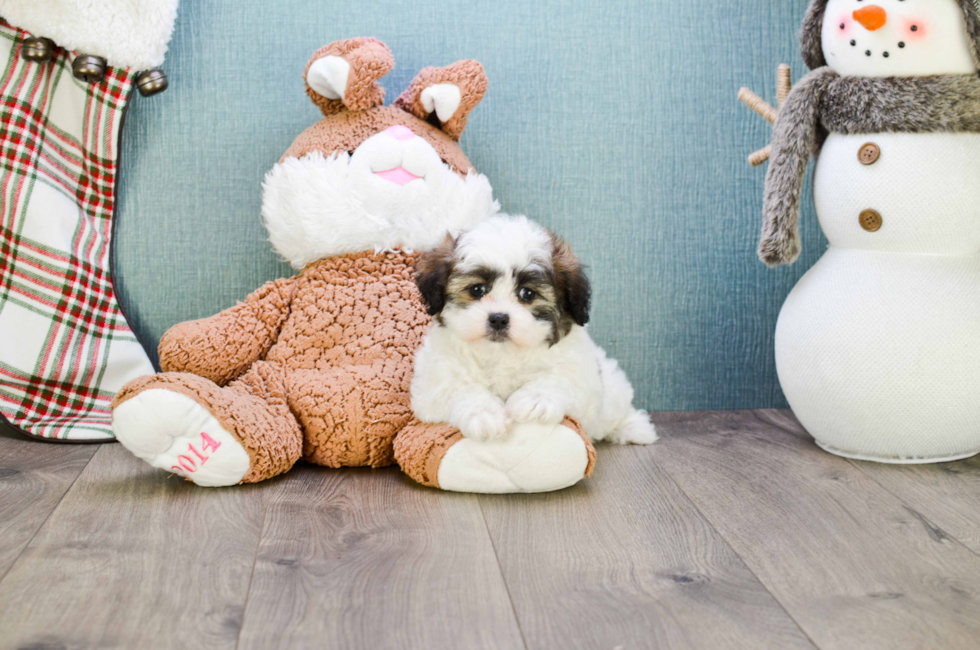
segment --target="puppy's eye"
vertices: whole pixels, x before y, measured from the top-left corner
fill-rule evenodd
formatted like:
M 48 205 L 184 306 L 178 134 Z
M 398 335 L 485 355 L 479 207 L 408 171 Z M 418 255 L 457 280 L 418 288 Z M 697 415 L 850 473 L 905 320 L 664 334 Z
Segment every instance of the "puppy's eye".
M 518 297 L 520 301 L 524 303 L 528 303 L 533 302 L 537 295 L 534 291 L 529 289 L 523 286 L 518 292 Z
M 487 288 L 485 284 L 479 284 L 470 287 L 468 291 L 471 297 L 478 300 L 485 296 L 487 292 Z

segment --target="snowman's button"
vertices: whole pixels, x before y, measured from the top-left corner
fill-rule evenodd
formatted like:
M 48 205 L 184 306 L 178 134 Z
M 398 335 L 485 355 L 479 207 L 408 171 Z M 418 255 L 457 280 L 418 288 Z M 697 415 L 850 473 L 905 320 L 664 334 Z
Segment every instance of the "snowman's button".
M 861 164 L 866 165 L 873 165 L 880 157 L 881 151 L 879 146 L 872 142 L 868 142 L 861 147 L 858 153 L 858 159 Z
M 859 223 L 863 229 L 869 232 L 875 232 L 879 230 L 883 224 L 883 220 L 880 214 L 877 211 L 870 209 L 862 211 L 859 217 Z

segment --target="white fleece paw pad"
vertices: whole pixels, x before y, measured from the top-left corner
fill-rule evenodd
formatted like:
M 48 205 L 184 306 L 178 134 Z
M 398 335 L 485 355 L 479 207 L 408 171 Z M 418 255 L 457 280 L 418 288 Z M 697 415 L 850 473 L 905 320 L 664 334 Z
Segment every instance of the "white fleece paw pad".
M 562 425 L 548 425 L 524 423 L 514 425 L 506 438 L 482 441 L 464 438 L 448 449 L 439 467 L 438 480 L 440 488 L 449 491 L 477 493 L 526 493 L 554 491 L 566 488 L 583 479 L 588 463 L 588 453 L 584 441 L 576 432 Z
M 113 431 L 120 443 L 135 455 L 154 467 L 172 472 L 187 478 L 198 485 L 210 487 L 237 485 L 249 470 L 250 460 L 247 451 L 235 437 L 223 428 L 209 411 L 188 396 L 165 389 L 152 389 L 136 395 L 113 410 Z

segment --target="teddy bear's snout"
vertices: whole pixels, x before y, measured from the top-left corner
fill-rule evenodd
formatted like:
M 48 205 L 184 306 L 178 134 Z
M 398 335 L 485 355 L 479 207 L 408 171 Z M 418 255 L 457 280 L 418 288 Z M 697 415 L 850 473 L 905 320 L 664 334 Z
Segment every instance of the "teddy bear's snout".
M 410 140 L 416 137 L 415 133 L 407 127 L 402 125 L 395 125 L 387 128 L 384 132 L 401 141 Z

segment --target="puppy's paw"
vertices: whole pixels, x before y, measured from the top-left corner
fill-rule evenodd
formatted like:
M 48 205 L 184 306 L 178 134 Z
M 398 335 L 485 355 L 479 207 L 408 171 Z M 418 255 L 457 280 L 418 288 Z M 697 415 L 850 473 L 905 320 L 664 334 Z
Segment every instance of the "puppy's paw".
M 464 437 L 481 441 L 501 438 L 506 435 L 510 424 L 507 414 L 502 404 L 485 404 L 467 410 L 460 418 L 457 425 Z
M 507 414 L 514 420 L 518 422 L 531 422 L 547 424 L 557 424 L 562 422 L 565 416 L 565 407 L 553 393 L 545 389 L 525 387 L 514 392 L 508 399 L 506 403 Z

